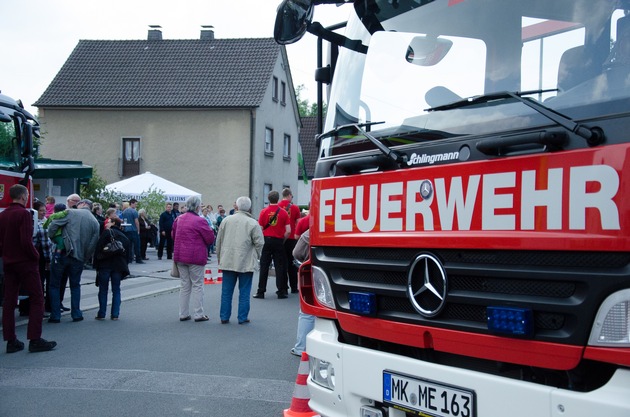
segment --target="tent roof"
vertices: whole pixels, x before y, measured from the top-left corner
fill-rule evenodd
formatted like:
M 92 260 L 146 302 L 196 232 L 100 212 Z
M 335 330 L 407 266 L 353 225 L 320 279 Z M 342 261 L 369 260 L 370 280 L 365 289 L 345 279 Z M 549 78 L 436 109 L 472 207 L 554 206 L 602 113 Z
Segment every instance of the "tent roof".
M 105 188 L 110 191 L 120 192 L 126 198 L 130 199 L 132 198 L 141 199 L 143 193 L 147 192 L 151 189 L 160 190 L 164 192 L 167 201 L 174 202 L 183 202 L 189 197 L 195 195 L 201 197 L 201 194 L 170 181 L 146 171 L 145 173 L 107 185 Z

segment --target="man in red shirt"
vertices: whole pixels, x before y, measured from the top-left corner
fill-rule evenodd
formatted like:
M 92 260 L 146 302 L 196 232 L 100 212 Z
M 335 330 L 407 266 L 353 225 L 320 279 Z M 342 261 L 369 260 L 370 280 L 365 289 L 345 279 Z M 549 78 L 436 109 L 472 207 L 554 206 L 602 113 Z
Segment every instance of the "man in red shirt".
M 277 205 L 289 214 L 291 231 L 289 237 L 285 240 L 284 245 L 285 253 L 287 261 L 287 272 L 289 285 L 291 289 L 291 293 L 298 293 L 297 268 L 293 262 L 294 258 L 292 253 L 297 243 L 298 236 L 296 236 L 296 227 L 301 215 L 299 207 L 292 203 L 293 196 L 291 190 L 288 188 L 283 188 L 282 195 L 283 199 Z
M 273 190 L 268 195 L 269 205 L 264 209 L 260 213 L 258 221 L 263 230 L 263 234 L 265 242 L 262 251 L 260 262 L 260 271 L 258 289 L 253 298 L 263 299 L 267 284 L 269 269 L 272 259 L 274 263 L 276 277 L 277 295 L 279 299 L 284 299 L 288 297 L 287 275 L 287 271 L 286 257 L 284 247 L 284 240 L 288 237 L 291 232 L 290 219 L 286 211 L 278 206 L 279 195 L 278 191 Z
M 33 236 L 34 220 L 31 211 L 25 208 L 29 198 L 29 192 L 25 186 L 17 184 L 8 189 L 12 202 L 9 207 L 0 214 L 0 255 L 2 256 L 4 273 L 4 289 L 2 323 L 4 340 L 7 341 L 6 353 L 12 353 L 23 350 L 25 344 L 17 339 L 15 328 L 15 309 L 20 288 L 26 291 L 30 300 L 29 320 L 27 330 L 27 337 L 30 341 L 29 346 L 29 352 L 39 352 L 52 350 L 56 346 L 56 342 L 46 340 L 41 338 L 42 326 L 42 320 L 44 313 L 44 298 L 39 273 L 39 255 L 33 244 Z

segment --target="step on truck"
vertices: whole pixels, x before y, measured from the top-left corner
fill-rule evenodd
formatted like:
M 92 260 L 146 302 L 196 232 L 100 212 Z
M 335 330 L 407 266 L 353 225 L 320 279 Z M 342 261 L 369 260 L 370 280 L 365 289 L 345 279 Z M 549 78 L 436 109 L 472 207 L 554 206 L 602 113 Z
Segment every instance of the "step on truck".
M 300 268 L 301 310 L 316 317 L 314 329 L 308 336 L 310 408 L 323 416 L 542 417 L 628 417 L 630 408 L 630 0 L 286 0 L 279 4 L 274 36 L 282 44 L 297 42 L 307 31 L 328 46 L 327 66 L 319 60 L 316 79 L 327 88 L 326 116 L 317 139 L 318 155 L 311 195 L 311 259 Z M 331 2 L 348 9 L 349 21 L 326 27 L 313 20 L 314 9 Z

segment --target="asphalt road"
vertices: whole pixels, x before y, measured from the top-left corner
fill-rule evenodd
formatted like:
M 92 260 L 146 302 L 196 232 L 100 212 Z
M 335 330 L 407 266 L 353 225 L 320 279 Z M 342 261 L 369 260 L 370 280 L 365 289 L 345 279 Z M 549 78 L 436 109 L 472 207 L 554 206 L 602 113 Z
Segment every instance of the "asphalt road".
M 295 341 L 299 300 L 295 294 L 284 300 L 276 299 L 271 281 L 268 290 L 268 298 L 263 300 L 251 299 L 250 324 L 238 325 L 236 318 L 236 299 L 233 305 L 233 314 L 230 324 L 221 324 L 218 316 L 221 284 L 205 285 L 205 312 L 211 319 L 207 322 L 179 322 L 178 317 L 178 280 L 168 277 L 169 261 L 152 260 L 143 265 L 134 265 L 131 273 L 137 276 L 122 282 L 123 299 L 119 321 L 95 321 L 95 290 L 92 271 L 84 271 L 82 305 L 85 321 L 75 323 L 65 314 L 60 325 L 44 322 L 43 337 L 58 342 L 57 348 L 51 352 L 37 353 L 19 352 L 6 355 L 4 343 L 0 351 L 0 416 L 217 416 L 280 416 L 290 404 L 300 359 L 288 353 Z M 18 338 L 26 342 L 26 325 L 17 327 Z M 150 250 L 148 256 L 156 258 Z

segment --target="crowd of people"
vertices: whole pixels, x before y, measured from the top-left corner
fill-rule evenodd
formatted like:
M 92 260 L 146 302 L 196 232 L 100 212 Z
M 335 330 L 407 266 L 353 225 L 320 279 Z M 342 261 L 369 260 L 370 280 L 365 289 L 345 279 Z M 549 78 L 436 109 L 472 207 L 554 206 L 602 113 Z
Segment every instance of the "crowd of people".
M 5 283 L 3 306 L 3 334 L 8 354 L 24 349 L 24 344 L 16 338 L 14 313 L 20 289 L 28 295 L 29 305 L 28 339 L 30 351 L 52 350 L 57 344 L 41 338 L 43 316 L 50 323 L 60 323 L 62 311 L 69 311 L 72 322 L 81 322 L 84 318 L 80 305 L 82 271 L 87 267 L 96 269 L 99 307 L 96 320 L 106 320 L 108 294 L 111 287 L 112 300 L 109 319 L 118 321 L 121 304 L 121 281 L 130 275 L 129 264 L 133 262 L 141 264 L 147 260 L 147 246 L 156 246 L 158 260 L 162 260 L 166 248 L 166 256 L 180 280 L 179 320 L 201 322 L 210 320 L 204 312 L 204 268 L 215 252 L 223 277 L 220 311 L 221 324 L 230 323 L 233 296 L 237 284 L 239 289 L 237 315 L 238 324 L 250 323 L 249 314 L 254 272 L 260 267 L 258 289 L 252 298 L 264 299 L 270 267 L 275 267 L 277 298 L 283 299 L 298 291 L 297 268 L 293 263 L 294 253 L 305 250 L 296 246 L 301 234 L 308 228 L 308 217 L 302 218 L 300 208 L 292 202 L 291 189 L 282 190 L 282 201 L 278 190 L 268 193 L 269 205 L 261 211 L 257 219 L 253 216 L 251 200 L 247 196 L 238 197 L 228 215 L 221 204 L 215 211 L 211 205 L 203 205 L 199 196 L 189 197 L 184 204 L 167 202 L 156 223 L 149 218 L 145 209 L 138 209 L 138 200 L 131 199 L 120 207 L 114 202 L 107 208 L 75 194 L 68 196 L 65 204 L 55 202 L 54 197 L 47 197 L 46 202 L 34 201 L 33 206 L 39 220 L 33 225 L 32 213 L 28 210 L 29 190 L 18 184 L 9 189 L 13 204 L 0 215 L 0 252 L 4 261 Z M 298 341 L 290 353 L 299 354 L 304 350 L 302 336 L 298 330 Z M 66 285 L 70 288 L 70 309 L 63 305 Z M 17 237 L 20 245 L 13 245 Z

